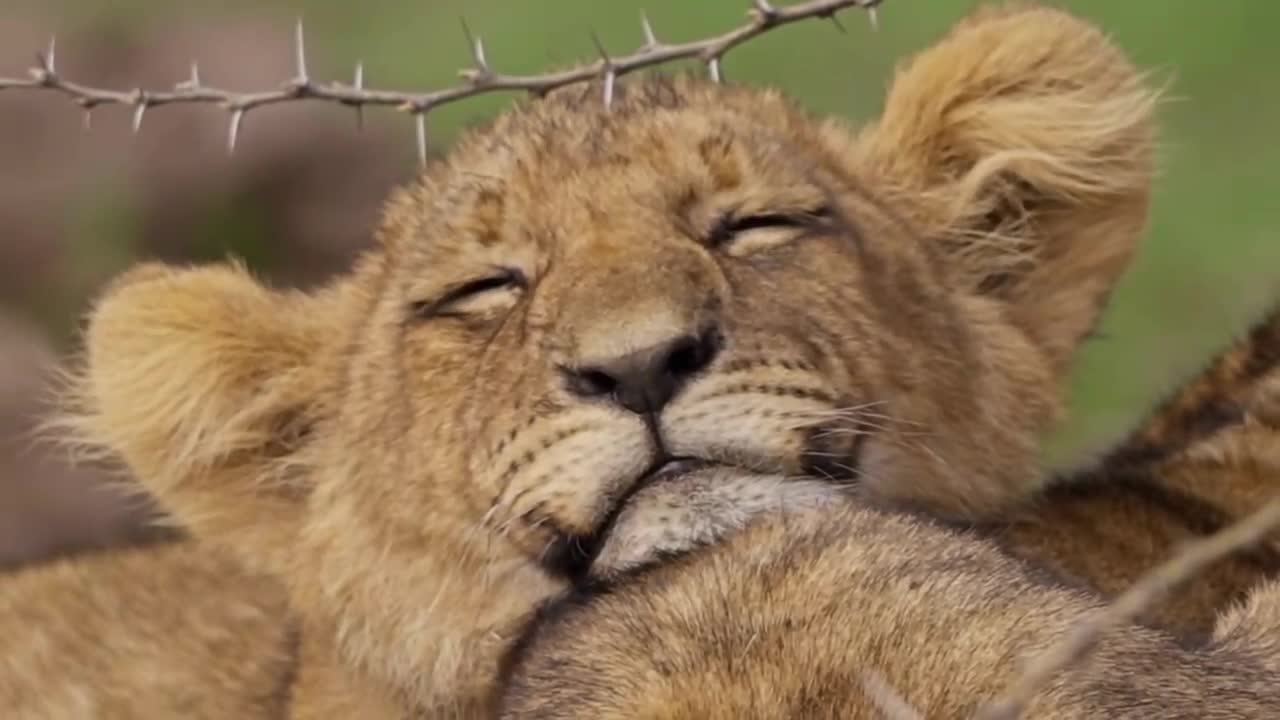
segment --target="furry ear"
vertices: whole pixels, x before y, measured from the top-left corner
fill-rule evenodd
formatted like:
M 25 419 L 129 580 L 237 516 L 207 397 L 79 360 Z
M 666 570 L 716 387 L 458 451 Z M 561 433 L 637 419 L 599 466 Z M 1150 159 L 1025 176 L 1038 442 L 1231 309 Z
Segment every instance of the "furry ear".
M 1043 347 L 1058 372 L 1063 372 L 1079 342 L 1089 333 L 1112 287 L 1128 264 L 1145 224 L 1152 171 L 1152 117 L 1157 96 L 1126 57 L 1097 28 L 1057 10 L 1013 7 L 980 11 L 956 27 L 948 37 L 913 59 L 896 75 L 882 119 L 861 140 L 867 166 L 899 192 L 928 239 L 941 243 L 965 288 L 1006 301 L 1012 318 Z
M 277 567 L 270 556 L 289 546 L 309 488 L 299 457 L 317 411 L 326 347 L 333 342 L 333 294 L 306 295 L 272 291 L 258 284 L 241 268 L 229 266 L 189 269 L 144 264 L 113 283 L 89 317 L 85 368 L 72 384 L 73 409 L 69 421 L 80 443 L 122 459 L 137 479 L 181 523 L 196 536 L 243 549 L 244 559 Z

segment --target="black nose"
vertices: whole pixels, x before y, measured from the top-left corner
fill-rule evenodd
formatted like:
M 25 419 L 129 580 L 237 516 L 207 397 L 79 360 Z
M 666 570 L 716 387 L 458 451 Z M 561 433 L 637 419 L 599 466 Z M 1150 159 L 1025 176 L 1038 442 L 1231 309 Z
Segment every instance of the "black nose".
M 638 414 L 656 413 L 662 409 L 689 378 L 709 365 L 717 353 L 721 344 L 719 332 L 712 330 L 697 336 L 684 335 L 611 359 L 568 371 L 570 390 L 582 396 L 610 395 L 621 406 Z

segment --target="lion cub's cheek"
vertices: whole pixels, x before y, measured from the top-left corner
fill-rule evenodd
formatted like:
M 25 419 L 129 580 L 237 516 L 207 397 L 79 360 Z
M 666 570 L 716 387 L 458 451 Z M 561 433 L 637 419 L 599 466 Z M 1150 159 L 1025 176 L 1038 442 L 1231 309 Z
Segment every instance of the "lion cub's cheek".
M 556 414 L 518 420 L 516 432 L 476 442 L 467 462 L 467 478 L 484 495 L 483 519 L 477 518 L 487 530 L 513 540 L 527 555 L 536 556 L 545 551 L 549 536 L 558 533 L 589 535 L 596 532 L 618 498 L 627 493 L 654 461 L 655 446 L 643 419 L 604 407 L 581 405 L 566 408 Z
M 718 372 L 696 382 L 674 402 L 661 418 L 661 431 L 671 455 L 693 457 L 746 467 L 759 472 L 794 474 L 804 472 L 808 453 L 811 449 L 811 432 L 843 404 L 847 393 L 836 387 L 834 380 L 813 370 L 777 370 L 767 361 L 744 362 L 751 369 Z

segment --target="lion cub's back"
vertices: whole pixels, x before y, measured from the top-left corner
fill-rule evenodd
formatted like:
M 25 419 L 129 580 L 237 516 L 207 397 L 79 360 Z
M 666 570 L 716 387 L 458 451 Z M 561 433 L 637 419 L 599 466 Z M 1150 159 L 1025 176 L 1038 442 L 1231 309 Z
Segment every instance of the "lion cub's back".
M 122 550 L 69 558 L 0 576 L 0 717 L 29 719 L 60 718 L 260 718 L 284 716 L 293 669 L 295 639 L 289 625 L 285 592 L 270 579 L 248 573 L 237 564 L 194 542 L 181 541 L 166 545 Z

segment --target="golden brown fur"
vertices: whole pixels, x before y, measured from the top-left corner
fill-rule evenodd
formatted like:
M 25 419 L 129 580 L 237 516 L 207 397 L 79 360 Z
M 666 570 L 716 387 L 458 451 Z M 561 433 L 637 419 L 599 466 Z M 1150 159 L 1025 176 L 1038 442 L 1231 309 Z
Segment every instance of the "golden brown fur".
M 281 718 L 287 708 L 295 671 L 297 629 L 288 619 L 286 593 L 275 579 L 244 571 L 240 563 L 213 549 L 185 542 L 72 557 L 4 576 L 0 582 L 0 622 L 3 626 L 4 650 L 0 666 L 0 716 L 28 720 L 159 718 Z
M 1089 470 L 1054 480 L 1008 520 L 984 527 L 1006 549 L 1063 575 L 1079 578 L 1108 595 L 1128 587 L 1140 574 L 1173 554 L 1182 543 L 1217 531 L 1259 507 L 1280 492 L 1280 409 L 1280 311 L 1279 307 L 1154 412 L 1131 437 Z M 1262 579 L 1280 574 L 1280 548 L 1273 543 L 1239 553 L 1207 570 L 1192 586 L 1157 605 L 1151 616 L 1154 621 L 1180 631 L 1207 634 L 1225 604 L 1242 600 L 1246 591 Z
M 628 578 L 598 594 L 559 604 L 522 648 L 506 690 L 503 718 L 646 718 L 715 720 L 721 718 L 882 718 L 873 683 L 883 683 L 928 718 L 964 718 L 1002 692 L 1026 660 L 1102 608 L 1101 598 L 1012 558 L 972 532 L 943 527 L 923 517 L 882 512 L 853 502 L 844 507 L 774 515 L 715 545 Z M 1280 666 L 1280 585 L 1267 584 L 1257 591 L 1249 605 L 1225 616 L 1212 642 L 1192 644 L 1160 630 L 1129 625 L 1108 635 L 1087 663 L 1057 677 L 1028 707 L 1025 718 L 1109 718 L 1230 719 L 1271 717 L 1280 706 L 1280 689 L 1275 672 Z
M 612 110 L 601 109 L 596 88 L 569 88 L 518 108 L 474 134 L 389 203 L 378 246 L 347 276 L 312 294 L 271 291 L 237 268 L 138 268 L 109 288 L 91 316 L 76 428 L 90 445 L 118 458 L 197 539 L 282 582 L 300 639 L 292 713 L 333 717 L 350 699 L 441 716 L 488 713 L 502 659 L 538 607 L 568 594 L 626 500 L 666 458 L 687 457 L 748 471 L 832 479 L 874 506 L 918 508 L 959 522 L 1001 517 L 1036 488 L 1038 438 L 1058 414 L 1061 379 L 1132 252 L 1144 223 L 1150 183 L 1152 93 L 1132 66 L 1097 30 L 1054 10 L 994 10 L 978 14 L 898 74 L 880 123 L 858 131 L 808 117 L 775 92 L 717 86 L 685 77 L 638 79 L 621 87 Z M 659 400 L 617 384 L 619 361 L 654 360 L 671 392 Z
M 1055 480 L 1008 521 L 971 528 L 938 526 L 920 517 L 887 517 L 854 504 L 842 508 L 838 491 L 765 476 L 697 474 L 649 485 L 630 499 L 592 570 L 603 583 L 551 608 L 519 650 L 507 692 L 505 717 L 583 718 L 881 717 L 872 682 L 884 682 L 928 717 L 964 717 L 1006 688 L 1022 660 L 1051 643 L 1189 540 L 1215 532 L 1275 497 L 1280 480 L 1274 392 L 1280 376 L 1279 307 L 1154 412 L 1134 434 L 1089 471 Z M 1039 697 L 1027 717 L 1268 718 L 1280 704 L 1275 673 L 1280 667 L 1280 557 L 1267 545 L 1223 560 L 1157 606 L 1151 617 L 1166 628 L 1127 627 L 1109 637 L 1085 667 L 1065 674 Z M 997 553 L 1009 550 L 1028 564 Z
M 1280 372 L 1280 306 L 1158 408 L 1125 440 L 1093 467 L 1053 479 L 1001 519 L 976 524 L 974 529 L 1013 554 L 1106 595 L 1117 594 L 1188 541 L 1212 534 L 1237 521 L 1280 493 L 1280 435 L 1276 426 L 1275 391 Z M 657 483 L 628 501 L 591 571 L 596 577 L 607 577 L 714 542 L 768 512 L 822 507 L 843 493 L 839 488 L 810 481 L 781 481 L 722 473 L 677 483 Z M 1280 573 L 1280 551 L 1272 544 L 1241 551 L 1204 571 L 1192 586 L 1169 597 L 1152 608 L 1151 621 L 1182 634 L 1208 636 L 1222 610 L 1242 600 L 1251 588 Z

